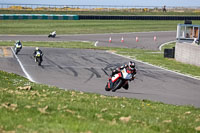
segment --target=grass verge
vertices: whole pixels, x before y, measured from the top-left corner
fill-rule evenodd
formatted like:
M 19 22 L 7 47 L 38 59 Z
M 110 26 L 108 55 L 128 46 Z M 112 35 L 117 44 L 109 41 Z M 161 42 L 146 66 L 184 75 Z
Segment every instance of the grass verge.
M 178 106 L 170 105 L 144 100 L 140 100 L 116 97 L 102 96 L 102 95 L 62 90 L 57 88 L 33 83 L 22 77 L 4 72 L 0 71 L 0 132 L 49 132 L 88 133 L 100 133 L 104 132 L 108 133 L 112 132 L 119 133 L 124 132 L 141 133 L 168 132 L 175 133 L 173 132 L 179 133 L 198 132 L 200 129 L 200 109 L 187 106 Z M 31 86 L 31 89 L 21 88 L 26 86 Z
M 30 34 L 28 35 L 33 34 L 39 35 L 40 34 L 44 34 L 48 35 L 51 32 L 55 30 L 57 31 L 57 34 L 86 34 L 107 33 L 114 33 L 133 32 L 138 32 L 159 31 L 175 31 L 178 23 L 185 23 L 182 21 L 163 21 L 145 20 L 147 21 L 139 20 L 132 20 L 134 21 L 126 20 L 74 20 L 68 20 L 70 21 L 62 20 L 3 20 L 1 21 L 0 22 L 0 34 L 25 34 L 23 35 Z M 193 21 L 193 24 L 200 24 L 200 21 Z
M 93 42 L 79 42 L 73 41 L 71 42 L 22 42 L 23 46 L 41 47 L 45 47 L 58 48 L 74 48 L 89 49 L 93 49 L 97 47 L 95 47 Z M 0 46 L 14 46 L 15 42 L 13 41 L 2 41 L 1 43 L 0 41 Z
M 157 102 L 153 102 L 146 100 L 140 100 L 116 97 L 102 96 L 102 95 L 70 91 L 61 90 L 55 87 L 51 87 L 39 84 L 32 83 L 26 79 L 20 76 L 0 71 L 0 132 L 46 132 L 92 133 L 105 132 L 114 132 L 119 133 L 124 132 L 143 133 L 166 132 L 177 133 L 200 132 L 200 109 L 188 106 L 178 106 L 165 104 Z M 80 47 L 83 48 L 95 49 L 114 50 L 119 53 L 139 59 L 158 64 L 163 63 L 166 65 L 176 62 L 171 60 L 163 58 L 163 54 L 156 53 L 152 53 L 153 51 L 134 49 L 110 48 L 102 47 L 94 47 L 92 43 L 86 42 L 80 46 L 78 42 L 23 42 L 23 45 L 28 46 L 41 46 L 45 47 L 49 46 L 54 47 L 76 48 Z M 11 45 L 15 42 L 0 42 L 1 45 Z M 31 89 L 23 88 L 19 87 L 31 86 Z M 151 58 L 147 61 L 147 56 Z

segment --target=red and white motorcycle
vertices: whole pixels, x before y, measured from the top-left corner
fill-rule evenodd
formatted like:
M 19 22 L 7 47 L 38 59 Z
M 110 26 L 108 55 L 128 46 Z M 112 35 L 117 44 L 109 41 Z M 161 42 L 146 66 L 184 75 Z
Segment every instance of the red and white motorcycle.
M 109 76 L 109 80 L 106 85 L 105 90 L 108 91 L 112 90 L 114 93 L 118 88 L 119 90 L 122 86 L 124 89 L 128 89 L 129 87 L 128 81 L 134 80 L 135 76 L 131 71 L 126 69 L 127 68 L 124 68 L 119 72 L 110 77 Z

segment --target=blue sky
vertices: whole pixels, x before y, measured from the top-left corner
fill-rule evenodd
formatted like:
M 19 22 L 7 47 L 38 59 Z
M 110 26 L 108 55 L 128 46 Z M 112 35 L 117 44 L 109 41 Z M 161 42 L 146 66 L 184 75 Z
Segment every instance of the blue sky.
M 111 5 L 128 6 L 164 6 L 162 5 L 171 6 L 179 6 L 177 7 L 184 6 L 199 6 L 200 8 L 200 0 L 0 0 L 0 3 L 8 3 L 25 4 L 38 4 L 63 5 Z

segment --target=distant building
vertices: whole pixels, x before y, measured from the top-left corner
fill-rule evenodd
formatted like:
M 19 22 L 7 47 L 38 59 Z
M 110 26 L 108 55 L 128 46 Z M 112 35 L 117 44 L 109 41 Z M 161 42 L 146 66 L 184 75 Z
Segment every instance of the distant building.
M 189 42 L 187 43 L 192 42 L 196 40 L 199 40 L 200 34 L 199 29 L 200 31 L 200 25 L 192 25 L 191 23 L 189 24 L 185 23 L 187 24 L 178 24 L 177 27 L 177 34 L 176 39 L 177 37 L 178 42 Z
M 185 63 L 193 65 L 200 66 L 200 49 L 199 40 L 200 34 L 199 29 L 200 31 L 200 25 L 192 25 L 191 21 L 190 23 L 180 24 L 177 25 L 177 41 L 175 47 L 175 60 Z

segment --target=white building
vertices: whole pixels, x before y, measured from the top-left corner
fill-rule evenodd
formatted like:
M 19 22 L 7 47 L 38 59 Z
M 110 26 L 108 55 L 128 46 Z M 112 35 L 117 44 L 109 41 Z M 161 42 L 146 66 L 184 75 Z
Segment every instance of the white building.
M 200 25 L 184 24 L 178 24 L 177 27 L 177 35 L 176 37 L 178 42 L 189 42 L 187 43 L 192 42 L 196 40 L 199 40 L 200 34 L 199 29 L 200 31 Z

